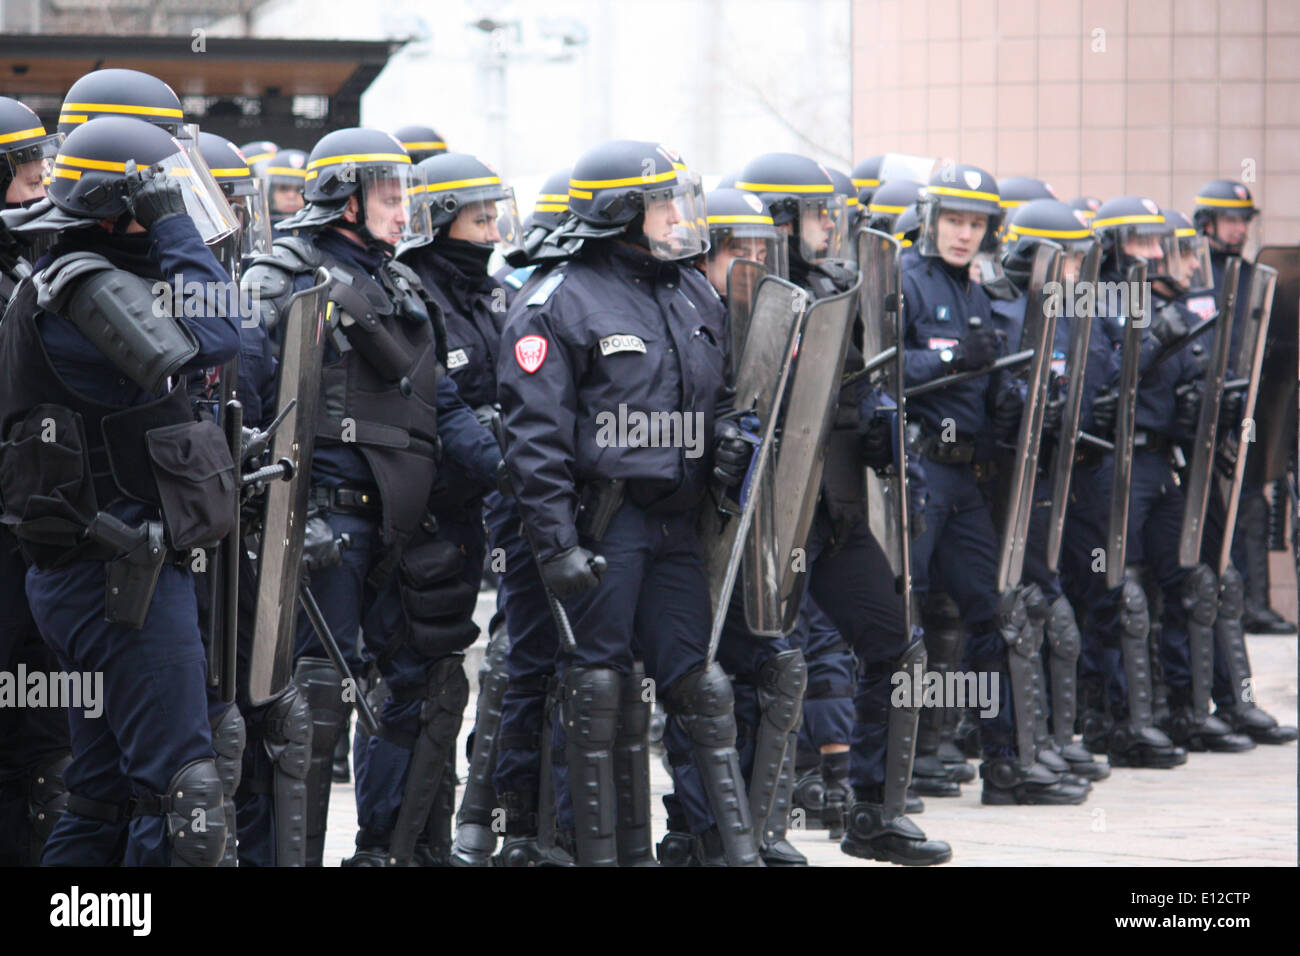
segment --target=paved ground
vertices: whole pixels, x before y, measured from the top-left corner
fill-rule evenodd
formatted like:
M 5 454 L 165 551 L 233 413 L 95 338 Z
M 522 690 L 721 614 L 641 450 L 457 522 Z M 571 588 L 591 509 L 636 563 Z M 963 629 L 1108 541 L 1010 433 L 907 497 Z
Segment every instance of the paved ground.
M 951 866 L 1048 866 L 1069 865 L 1174 866 L 1293 866 L 1297 864 L 1297 745 L 1259 748 L 1241 755 L 1191 754 L 1187 765 L 1171 770 L 1114 770 L 1109 779 L 1095 785 L 1089 800 L 1079 807 L 982 807 L 979 802 L 979 784 L 966 784 L 959 799 L 927 799 L 925 812 L 915 819 L 930 837 L 949 841 L 955 850 Z M 1255 636 L 1248 641 L 1260 704 L 1285 723 L 1297 722 L 1297 639 Z M 334 785 L 324 864 L 334 866 L 352 851 L 355 832 L 355 805 L 352 785 Z M 818 866 L 889 866 L 846 857 L 823 831 L 793 832 L 792 841 Z M 668 786 L 668 777 L 656 759 L 651 768 L 657 842 L 666 823 L 660 798 Z M 475 704 L 472 697 L 459 751 L 462 755 Z M 481 644 L 472 649 L 471 684 L 475 679 Z M 481 624 L 485 625 L 492 605 L 480 599 Z

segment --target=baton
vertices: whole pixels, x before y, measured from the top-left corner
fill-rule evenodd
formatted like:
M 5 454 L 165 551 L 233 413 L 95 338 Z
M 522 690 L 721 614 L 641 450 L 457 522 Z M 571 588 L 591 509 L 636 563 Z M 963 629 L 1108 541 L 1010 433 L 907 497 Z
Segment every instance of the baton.
M 977 369 L 959 372 L 944 376 L 907 388 L 904 393 L 905 398 L 911 398 L 992 373 L 1025 364 L 1034 358 L 1034 350 L 1026 349 L 998 359 L 990 365 Z
M 359 692 L 360 686 L 351 671 L 329 627 L 309 586 L 304 581 L 300 586 L 299 593 L 300 601 L 335 670 L 343 680 L 350 681 L 353 688 L 358 691 L 356 703 L 359 722 L 364 726 L 368 734 L 375 736 L 378 731 L 376 718 L 365 695 Z

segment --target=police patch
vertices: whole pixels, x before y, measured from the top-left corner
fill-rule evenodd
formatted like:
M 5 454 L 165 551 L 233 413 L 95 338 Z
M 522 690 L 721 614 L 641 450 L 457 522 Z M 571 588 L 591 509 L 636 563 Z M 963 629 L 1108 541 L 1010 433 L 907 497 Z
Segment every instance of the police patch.
M 564 273 L 557 272 L 543 281 L 527 301 L 526 305 L 532 306 L 544 304 L 557 287 L 561 284 L 565 277 Z
M 604 356 L 621 352 L 636 352 L 644 354 L 647 350 L 643 341 L 639 336 L 629 334 L 614 334 L 599 339 L 600 352 Z
M 963 172 L 963 178 L 970 190 L 978 190 L 983 180 L 980 173 L 974 170 L 967 170 Z
M 465 349 L 461 348 L 457 348 L 448 352 L 446 368 L 450 371 L 466 366 L 469 361 Z
M 949 321 L 949 309 L 947 305 L 941 304 L 936 306 L 935 311 L 935 317 L 936 321 L 945 322 Z
M 945 338 L 931 337 L 928 342 L 928 346 L 930 350 L 940 350 L 954 347 L 958 344 L 958 340 Z
M 516 342 L 515 351 L 516 360 L 521 369 L 530 374 L 536 372 L 544 362 L 548 348 L 548 341 L 541 336 L 529 335 L 521 338 Z

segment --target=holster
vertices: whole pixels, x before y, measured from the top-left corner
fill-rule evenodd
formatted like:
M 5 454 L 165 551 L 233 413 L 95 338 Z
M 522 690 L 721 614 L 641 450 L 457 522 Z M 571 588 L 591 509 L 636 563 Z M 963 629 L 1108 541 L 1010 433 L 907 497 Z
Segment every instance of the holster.
M 613 517 L 623 503 L 625 488 L 625 479 L 606 479 L 592 481 L 586 484 L 582 490 L 575 525 L 578 534 L 595 542 L 599 542 L 603 537 Z
M 119 552 L 120 556 L 106 562 L 105 617 L 107 621 L 136 629 L 142 628 L 150 606 L 161 568 L 169 556 L 169 549 L 165 546 L 164 527 L 162 521 L 146 521 L 133 529 L 106 512 L 99 512 L 87 528 L 88 537 Z

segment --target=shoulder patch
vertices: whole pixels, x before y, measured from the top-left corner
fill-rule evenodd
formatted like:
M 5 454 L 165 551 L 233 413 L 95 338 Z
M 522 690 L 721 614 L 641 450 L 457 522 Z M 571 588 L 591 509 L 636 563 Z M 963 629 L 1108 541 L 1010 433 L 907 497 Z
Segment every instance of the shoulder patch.
M 534 306 L 544 304 L 563 281 L 565 277 L 564 273 L 558 272 L 545 279 L 528 299 L 525 305 Z
M 469 365 L 469 360 L 465 348 L 457 348 L 448 352 L 447 357 L 446 367 L 448 371 L 454 370 Z
M 535 335 L 527 335 L 517 341 L 514 349 L 516 360 L 521 369 L 530 374 L 534 373 L 540 368 L 544 361 L 548 350 L 548 342 L 546 338 Z

